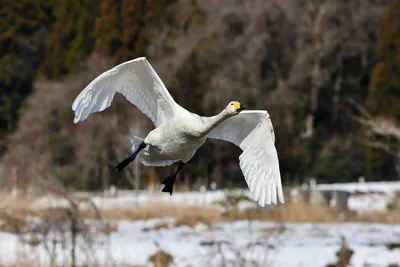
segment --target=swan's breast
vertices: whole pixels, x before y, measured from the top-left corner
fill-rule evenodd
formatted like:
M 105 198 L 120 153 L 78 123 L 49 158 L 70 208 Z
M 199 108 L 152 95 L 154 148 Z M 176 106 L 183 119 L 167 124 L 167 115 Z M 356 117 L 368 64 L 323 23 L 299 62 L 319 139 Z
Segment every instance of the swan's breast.
M 159 153 L 164 154 L 182 155 L 183 154 L 192 153 L 196 150 L 206 141 L 207 137 L 205 136 L 199 136 L 196 126 L 196 122 L 195 118 L 181 116 L 172 119 L 169 121 L 161 125 L 149 133 L 145 140 L 146 143 L 156 147 L 159 151 Z

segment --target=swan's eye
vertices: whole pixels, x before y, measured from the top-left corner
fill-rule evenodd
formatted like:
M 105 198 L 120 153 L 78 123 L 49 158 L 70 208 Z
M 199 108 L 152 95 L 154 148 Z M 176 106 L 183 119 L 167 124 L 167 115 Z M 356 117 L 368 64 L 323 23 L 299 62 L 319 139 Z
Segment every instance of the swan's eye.
M 233 106 L 233 103 L 231 103 L 231 106 Z

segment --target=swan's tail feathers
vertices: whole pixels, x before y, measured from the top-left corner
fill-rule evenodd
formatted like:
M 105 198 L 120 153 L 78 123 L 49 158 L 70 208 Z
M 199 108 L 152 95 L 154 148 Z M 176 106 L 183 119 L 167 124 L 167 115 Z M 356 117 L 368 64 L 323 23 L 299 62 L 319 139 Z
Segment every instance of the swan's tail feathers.
M 165 180 L 161 183 L 165 185 L 163 189 L 162 188 L 162 192 L 166 192 L 171 194 L 169 195 L 172 195 L 174 182 L 175 182 L 175 177 L 171 176 L 164 179 Z
M 144 141 L 143 139 L 136 136 L 133 136 L 133 137 L 130 142 L 132 147 L 131 149 L 134 153 L 143 142 Z
M 121 162 L 114 168 L 116 171 L 121 172 L 128 164 L 134 160 L 140 151 L 146 147 L 145 143 L 142 141 L 136 148 L 134 152 L 128 157 L 126 158 Z

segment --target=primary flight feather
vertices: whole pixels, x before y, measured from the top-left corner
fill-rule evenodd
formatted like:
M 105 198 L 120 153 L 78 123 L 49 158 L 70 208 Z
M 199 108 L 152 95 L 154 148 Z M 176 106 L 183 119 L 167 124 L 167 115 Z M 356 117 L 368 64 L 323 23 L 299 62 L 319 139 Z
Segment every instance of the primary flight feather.
M 102 111 L 111 105 L 115 93 L 120 93 L 129 101 L 151 119 L 155 127 L 144 139 L 134 136 L 131 141 L 133 153 L 114 168 L 119 172 L 137 157 L 144 164 L 148 166 L 167 166 L 179 162 L 176 172 L 163 180 L 164 187 L 162 191 L 172 193 L 175 180 L 178 173 L 182 168 L 193 156 L 198 148 L 209 138 L 218 139 L 230 142 L 240 147 L 243 152 L 239 157 L 239 164 L 253 198 L 261 207 L 279 202 L 284 203 L 278 158 L 275 146 L 275 137 L 273 127 L 268 112 L 264 110 L 244 111 L 246 107 L 236 101 L 232 101 L 217 115 L 210 117 L 203 117 L 188 111 L 176 103 L 153 68 L 146 58 L 142 57 L 121 64 L 103 73 L 96 78 L 78 95 L 73 103 L 72 108 L 75 113 L 74 122 L 84 121 L 91 113 Z

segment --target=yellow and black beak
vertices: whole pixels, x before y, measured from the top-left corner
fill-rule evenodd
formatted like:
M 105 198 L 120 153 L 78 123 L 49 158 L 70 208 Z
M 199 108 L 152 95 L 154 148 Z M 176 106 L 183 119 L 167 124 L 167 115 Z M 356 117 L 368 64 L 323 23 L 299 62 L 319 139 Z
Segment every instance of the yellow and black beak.
M 238 112 L 243 110 L 247 108 L 247 106 L 240 104 L 239 103 L 239 107 L 235 110 L 237 111 L 238 111 Z

